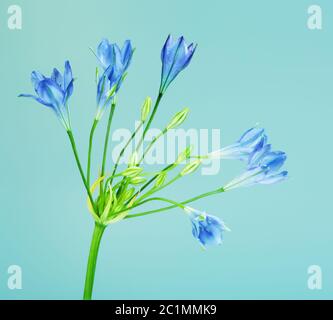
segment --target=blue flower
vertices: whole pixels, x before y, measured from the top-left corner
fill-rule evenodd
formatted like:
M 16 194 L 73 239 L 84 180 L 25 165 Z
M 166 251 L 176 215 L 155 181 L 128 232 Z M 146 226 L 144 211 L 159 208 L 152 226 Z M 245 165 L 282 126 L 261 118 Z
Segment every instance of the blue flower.
M 97 114 L 96 119 L 100 120 L 106 108 L 111 102 L 115 95 L 118 91 L 125 76 L 126 76 L 126 72 L 130 64 L 134 50 L 133 49 L 130 40 L 126 40 L 121 50 L 117 44 L 111 44 L 107 39 L 103 39 L 99 45 L 97 51 L 97 56 L 103 70 L 103 74 L 100 76 L 97 87 Z
M 266 144 L 267 138 L 264 132 L 264 129 L 255 127 L 250 129 L 245 132 L 237 142 L 231 145 L 221 149 L 213 152 L 207 155 L 207 158 L 212 159 L 237 159 L 247 161 L 254 151 L 259 148 Z
M 177 40 L 173 40 L 172 36 L 169 35 L 162 50 L 161 56 L 162 62 L 162 74 L 161 79 L 160 92 L 163 94 L 171 83 L 181 71 L 187 67 L 191 61 L 191 60 L 196 49 L 196 45 L 193 44 L 187 45 L 183 36 Z
M 282 181 L 286 179 L 288 175 L 288 171 L 280 171 L 285 162 L 287 158 L 286 152 L 278 151 L 271 151 L 271 144 L 259 144 L 252 153 L 249 158 L 248 164 L 247 171 L 227 184 L 224 188 L 225 191 L 233 189 L 238 187 L 251 186 L 257 184 L 273 184 Z
M 68 105 L 68 100 L 72 94 L 74 86 L 73 85 L 74 80 L 73 79 L 72 70 L 69 61 L 66 61 L 65 64 L 64 74 L 63 75 L 55 68 L 50 78 L 48 78 L 36 71 L 33 71 L 31 75 L 31 81 L 34 87 L 36 95 L 26 94 L 22 94 L 18 97 L 27 97 L 35 99 L 38 102 L 52 109 L 55 113 L 67 131 L 70 130 L 70 121 Z
M 192 234 L 202 245 L 204 247 L 211 245 L 218 245 L 222 244 L 223 236 L 223 231 L 231 231 L 225 225 L 219 218 L 194 209 L 190 207 L 185 207 L 185 211 L 188 213 L 191 220 L 192 226 Z

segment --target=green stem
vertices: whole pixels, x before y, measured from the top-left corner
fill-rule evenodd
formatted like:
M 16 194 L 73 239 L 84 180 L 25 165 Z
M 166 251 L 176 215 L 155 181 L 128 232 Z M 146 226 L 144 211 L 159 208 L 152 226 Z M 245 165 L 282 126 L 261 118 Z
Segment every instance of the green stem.
M 218 194 L 225 192 L 224 188 L 223 187 L 197 196 L 178 203 L 178 204 L 183 205 L 199 200 L 203 198 Z M 171 205 L 173 206 L 169 206 L 158 209 L 153 210 L 131 215 L 126 216 L 125 219 L 133 218 L 147 215 L 164 211 L 169 210 L 170 210 L 177 207 L 179 205 Z M 131 210 L 146 203 L 153 201 L 154 201 L 158 198 L 149 198 L 129 208 L 116 212 L 115 215 L 119 214 L 125 211 Z
M 145 149 L 141 158 L 139 162 L 140 163 L 142 162 L 147 154 L 151 149 L 158 139 L 160 138 L 167 133 L 168 130 L 166 129 L 165 128 L 162 132 L 155 137 L 153 139 L 149 144 L 146 149 Z
M 173 205 L 174 206 L 178 207 L 182 209 L 186 208 L 185 207 L 182 203 L 179 203 L 170 199 L 165 198 L 161 197 L 153 197 L 155 198 L 150 198 L 145 201 L 146 202 L 151 201 L 160 201 L 169 203 Z M 144 202 L 140 203 L 143 204 Z
M 126 150 L 129 145 L 141 128 L 143 124 L 143 122 L 140 123 L 140 124 L 130 137 L 118 156 L 117 160 L 116 162 L 111 176 L 114 177 L 116 176 L 116 172 L 119 165 L 119 162 L 121 158 L 124 154 Z M 113 179 L 111 179 L 110 183 L 112 186 Z
M 101 176 L 104 176 L 105 170 L 105 166 L 107 153 L 109 138 L 112 121 L 116 105 L 113 101 L 111 108 L 108 121 L 107 129 L 105 139 L 103 155 L 102 167 L 101 172 Z
M 91 203 L 95 210 L 96 210 L 94 202 L 92 195 L 90 191 L 89 186 L 85 177 L 82 167 L 77 150 L 74 137 L 72 131 L 68 130 L 67 133 L 69 137 L 74 155 L 82 180 L 87 192 L 87 194 L 91 202 Z M 98 211 L 94 211 L 96 212 Z
M 84 292 L 83 299 L 86 300 L 90 300 L 92 299 L 92 295 L 94 283 L 95 273 L 97 260 L 101 239 L 105 229 L 105 226 L 95 223 L 95 226 L 93 234 L 91 243 L 89 256 L 88 261 L 86 275 Z
M 139 198 L 138 201 L 142 200 L 153 194 L 158 192 L 167 187 L 170 185 L 175 182 L 182 177 L 179 173 L 177 176 L 176 176 L 165 184 L 160 187 L 156 188 L 153 187 L 153 188 Z
M 154 118 L 156 113 L 161 100 L 163 96 L 163 94 L 164 93 L 160 92 L 156 101 L 152 114 L 151 114 L 146 126 L 143 133 L 142 141 L 143 141 L 149 129 Z
M 91 163 L 91 156 L 93 140 L 94 133 L 96 128 L 99 121 L 96 119 L 95 119 L 92 126 L 90 133 L 89 142 L 88 156 L 87 169 L 87 183 L 89 187 L 90 185 L 90 181 Z

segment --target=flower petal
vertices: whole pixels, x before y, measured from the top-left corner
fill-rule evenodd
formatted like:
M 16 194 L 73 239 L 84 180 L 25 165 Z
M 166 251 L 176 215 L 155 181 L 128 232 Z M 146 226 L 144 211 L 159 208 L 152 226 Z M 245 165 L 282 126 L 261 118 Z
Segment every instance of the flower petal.
M 72 94 L 73 90 L 73 75 L 71 66 L 69 61 L 66 61 L 65 64 L 63 82 L 63 90 L 67 92 L 67 96 L 69 97 Z
M 271 175 L 264 179 L 263 179 L 257 183 L 269 185 L 270 184 L 274 184 L 282 181 L 288 178 L 288 172 L 286 171 L 284 171 L 277 174 Z
M 47 103 L 38 97 L 30 94 L 21 94 L 17 97 L 22 97 L 31 98 L 35 100 L 39 103 L 40 103 L 48 107 L 54 108 L 53 107 L 53 106 Z
M 43 76 L 40 72 L 36 71 L 33 71 L 31 75 L 31 81 L 34 87 L 34 90 L 37 91 L 37 88 L 39 84 L 41 81 L 46 79 L 44 75 Z

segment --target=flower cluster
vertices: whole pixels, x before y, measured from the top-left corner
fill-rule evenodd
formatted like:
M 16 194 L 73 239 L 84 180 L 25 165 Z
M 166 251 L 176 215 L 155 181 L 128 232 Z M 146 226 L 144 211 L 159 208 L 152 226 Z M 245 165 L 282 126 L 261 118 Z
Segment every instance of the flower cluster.
M 90 299 L 91 295 L 98 248 L 104 229 L 110 224 L 125 219 L 138 217 L 179 207 L 188 215 L 192 224 L 192 234 L 203 247 L 221 244 L 224 232 L 229 230 L 221 219 L 186 205 L 191 202 L 240 187 L 258 184 L 272 184 L 286 179 L 288 172 L 281 170 L 287 157 L 283 151 L 273 151 L 264 129 L 257 127 L 247 130 L 235 143 L 205 155 L 193 155 L 192 148 L 188 147 L 180 153 L 176 161 L 157 172 L 148 172 L 144 166 L 145 157 L 155 143 L 169 131 L 182 125 L 189 113 L 189 108 L 184 108 L 175 114 L 165 125 L 161 133 L 146 145 L 145 137 L 156 115 L 162 99 L 170 85 L 183 70 L 190 64 L 197 47 L 194 43 L 188 45 L 183 36 L 175 40 L 170 35 L 163 46 L 161 55 L 162 67 L 160 86 L 155 102 L 148 96 L 141 107 L 140 124 L 120 152 L 116 162 L 111 164 L 110 170 L 106 170 L 110 131 L 113 117 L 117 106 L 117 95 L 127 74 L 134 52 L 131 41 L 127 40 L 122 47 L 103 39 L 97 48 L 95 55 L 98 61 L 96 72 L 96 103 L 97 109 L 89 137 L 89 146 L 86 173 L 83 168 L 72 130 L 69 109 L 69 99 L 73 93 L 74 81 L 70 63 L 66 61 L 63 75 L 55 68 L 49 78 L 36 71 L 32 72 L 31 79 L 36 95 L 23 94 L 19 97 L 29 97 L 52 109 L 66 130 L 73 150 L 74 155 L 87 195 L 87 205 L 95 221 L 95 228 L 88 266 L 84 298 Z M 154 195 L 172 184 L 196 171 L 205 159 L 229 159 L 240 160 L 245 166 L 244 172 L 222 187 L 183 201 L 177 201 Z M 91 162 L 94 133 L 99 122 L 106 110 L 110 111 L 106 130 L 101 169 L 95 178 L 95 182 L 91 185 Z M 119 170 L 119 163 L 129 145 L 138 138 L 139 142 L 129 160 L 127 168 Z M 168 206 L 137 213 L 131 212 L 149 202 L 166 202 Z M 143 153 L 138 152 L 143 146 Z

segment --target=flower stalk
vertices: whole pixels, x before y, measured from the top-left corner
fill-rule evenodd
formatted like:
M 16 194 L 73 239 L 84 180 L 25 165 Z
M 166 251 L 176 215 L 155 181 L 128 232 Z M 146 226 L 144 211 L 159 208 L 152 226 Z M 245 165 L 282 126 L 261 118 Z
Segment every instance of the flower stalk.
M 105 226 L 101 224 L 95 223 L 95 225 L 91 243 L 87 267 L 85 283 L 83 299 L 86 300 L 91 300 L 92 298 L 93 289 L 95 276 L 96 267 L 98 254 L 101 240 L 106 227 Z

